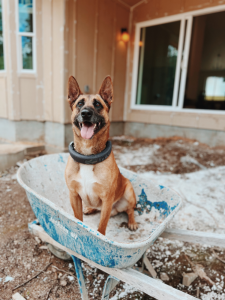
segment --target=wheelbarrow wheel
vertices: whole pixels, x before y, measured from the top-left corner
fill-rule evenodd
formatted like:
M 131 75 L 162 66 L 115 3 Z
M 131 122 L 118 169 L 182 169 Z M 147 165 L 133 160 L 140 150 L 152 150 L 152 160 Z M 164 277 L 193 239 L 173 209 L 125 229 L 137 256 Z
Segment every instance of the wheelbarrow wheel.
M 50 252 L 58 258 L 59 258 L 66 261 L 72 260 L 71 256 L 66 252 L 62 250 L 57 247 L 52 245 L 53 244 L 49 244 L 47 245 Z

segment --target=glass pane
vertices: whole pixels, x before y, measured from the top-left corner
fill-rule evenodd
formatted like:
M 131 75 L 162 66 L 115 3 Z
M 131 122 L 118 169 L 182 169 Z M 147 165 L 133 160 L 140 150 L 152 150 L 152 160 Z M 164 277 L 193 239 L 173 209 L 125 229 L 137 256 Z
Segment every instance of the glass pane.
M 22 63 L 23 69 L 33 69 L 33 56 L 32 41 L 33 43 L 32 37 L 21 36 L 22 50 Z
M 225 12 L 221 12 L 195 17 L 194 19 L 191 44 L 186 86 L 184 104 L 184 108 L 187 108 L 225 110 L 225 41 L 224 37 L 225 27 Z
M 19 14 L 19 31 L 22 32 L 33 32 L 33 0 L 18 0 Z
M 0 0 L 0 70 L 3 70 L 4 68 L 4 56 L 3 41 L 3 28 L 2 13 L 2 1 Z
M 142 28 L 141 33 L 141 38 L 139 44 L 139 68 L 136 103 L 139 104 L 164 105 L 171 106 L 172 104 L 174 84 L 178 51 L 178 47 L 180 26 L 180 21 L 170 23 Z

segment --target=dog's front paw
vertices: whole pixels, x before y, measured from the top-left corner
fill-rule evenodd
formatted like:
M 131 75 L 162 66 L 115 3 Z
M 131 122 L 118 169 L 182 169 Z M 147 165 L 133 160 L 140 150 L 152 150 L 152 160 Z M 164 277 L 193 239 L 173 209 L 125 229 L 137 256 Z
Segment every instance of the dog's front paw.
M 138 229 L 138 225 L 135 221 L 135 223 L 128 223 L 128 228 L 132 231 L 136 231 Z

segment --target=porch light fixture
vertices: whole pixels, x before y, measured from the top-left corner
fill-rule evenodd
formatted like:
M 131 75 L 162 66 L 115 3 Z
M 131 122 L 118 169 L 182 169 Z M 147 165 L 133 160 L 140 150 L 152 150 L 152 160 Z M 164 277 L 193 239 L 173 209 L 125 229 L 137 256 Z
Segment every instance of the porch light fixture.
M 130 38 L 130 36 L 128 32 L 127 28 L 122 28 L 121 31 L 121 40 L 124 42 L 128 42 Z

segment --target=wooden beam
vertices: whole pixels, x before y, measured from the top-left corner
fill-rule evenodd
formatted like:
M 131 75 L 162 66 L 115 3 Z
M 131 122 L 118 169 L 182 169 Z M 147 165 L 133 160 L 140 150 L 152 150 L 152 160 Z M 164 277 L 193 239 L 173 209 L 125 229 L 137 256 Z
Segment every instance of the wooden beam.
M 152 277 L 153 278 L 157 278 L 157 274 L 153 267 L 149 261 L 146 255 L 146 252 L 144 255 L 143 261 L 145 265 Z
M 170 239 L 171 240 L 178 240 L 186 242 L 204 244 L 211 246 L 224 247 L 225 249 L 225 234 L 220 234 L 208 232 L 192 231 L 187 230 L 171 229 L 167 229 L 162 233 L 161 237 Z
M 107 273 L 128 284 L 133 286 L 139 290 L 159 300 L 193 300 L 197 298 L 195 298 L 161 282 L 161 280 L 154 279 L 143 274 L 131 268 L 124 269 L 120 269 L 104 267 L 63 246 L 54 240 L 46 233 L 42 227 L 34 224 L 29 224 L 29 229 L 31 233 L 39 237 L 43 241 L 47 242 L 67 252 L 72 255 L 73 255 L 99 269 Z

